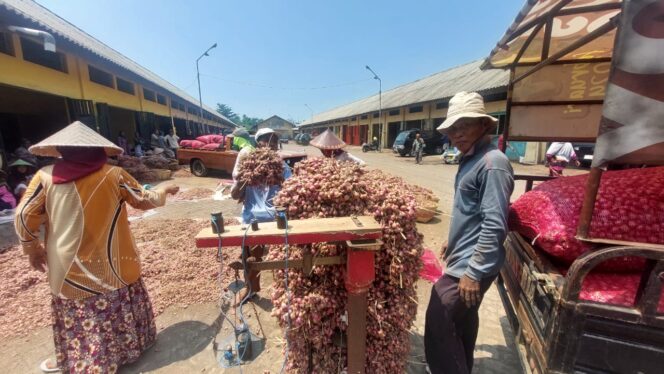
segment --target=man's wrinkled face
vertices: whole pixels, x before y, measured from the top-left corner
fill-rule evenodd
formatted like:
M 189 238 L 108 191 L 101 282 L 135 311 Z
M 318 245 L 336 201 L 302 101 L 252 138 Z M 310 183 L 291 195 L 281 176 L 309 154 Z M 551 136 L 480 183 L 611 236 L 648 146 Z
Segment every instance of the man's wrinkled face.
M 454 146 L 458 148 L 460 152 L 467 153 L 480 138 L 485 135 L 491 125 L 488 120 L 481 118 L 461 118 L 452 126 L 447 129 L 446 133 L 452 142 Z

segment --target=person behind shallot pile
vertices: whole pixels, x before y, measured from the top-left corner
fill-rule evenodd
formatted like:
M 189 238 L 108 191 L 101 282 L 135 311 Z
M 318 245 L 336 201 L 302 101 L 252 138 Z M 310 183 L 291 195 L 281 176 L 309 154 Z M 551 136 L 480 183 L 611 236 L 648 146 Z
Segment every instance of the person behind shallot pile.
M 121 365 L 135 361 L 155 342 L 156 330 L 150 299 L 141 278 L 140 260 L 129 226 L 125 202 L 138 209 L 151 209 L 165 204 L 166 195 L 178 193 L 178 186 L 146 190 L 122 168 L 111 166 L 106 163 L 107 157 L 123 154 L 121 149 L 82 123 L 77 121 L 30 148 L 30 152 L 38 156 L 59 157 L 55 165 L 46 166 L 35 174 L 15 214 L 15 228 L 31 266 L 38 271 L 48 271 L 48 278 L 52 294 L 53 333 L 56 357 L 42 362 L 41 369 L 46 372 L 62 371 L 69 373 L 115 373 Z M 44 243 L 40 240 L 40 229 L 43 223 L 46 233 Z
M 347 161 L 354 162 L 361 166 L 366 164 L 363 160 L 351 154 L 343 149 L 347 144 L 340 139 L 330 130 L 326 129 L 325 131 L 311 140 L 309 144 L 321 150 L 321 153 L 328 158 L 333 158 L 338 161 Z
M 449 102 L 448 117 L 436 130 L 448 135 L 454 146 L 463 153 L 456 176 L 454 202 L 448 240 L 442 247 L 446 264 L 445 274 L 433 285 L 425 321 L 425 356 L 432 374 L 451 373 L 467 374 L 472 371 L 474 349 L 479 327 L 478 310 L 484 294 L 497 276 L 504 262 L 505 252 L 502 244 L 507 234 L 507 218 L 510 196 L 514 188 L 513 171 L 508 158 L 492 144 L 490 136 L 493 132 L 498 120 L 486 114 L 482 97 L 478 93 L 459 92 Z

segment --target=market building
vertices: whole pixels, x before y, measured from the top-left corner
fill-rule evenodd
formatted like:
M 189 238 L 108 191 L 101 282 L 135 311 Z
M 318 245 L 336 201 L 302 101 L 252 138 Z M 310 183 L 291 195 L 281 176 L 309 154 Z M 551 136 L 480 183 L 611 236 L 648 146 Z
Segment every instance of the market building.
M 484 97 L 487 112 L 500 120 L 496 135 L 502 133 L 505 123 L 507 88 L 509 72 L 501 69 L 487 70 L 480 70 L 483 60 L 478 60 L 446 70 L 383 92 L 382 95 L 376 94 L 324 112 L 316 114 L 309 120 L 303 122 L 297 129 L 316 135 L 327 128 L 331 129 L 348 144 L 359 145 L 376 136 L 383 148 L 390 148 L 400 131 L 412 129 L 420 129 L 424 131 L 432 131 L 443 122 L 446 116 L 449 99 L 459 91 L 476 91 Z M 529 144 L 525 142 L 511 142 L 506 154 L 513 160 L 536 162 L 541 160 L 544 146 L 538 143 Z
M 106 45 L 37 3 L 29 0 L 3 0 L 0 4 L 0 151 L 10 152 L 18 147 L 23 137 L 35 143 L 76 120 L 80 120 L 114 142 L 122 130 L 132 144 L 136 133 L 147 139 L 156 127 L 165 132 L 174 128 L 181 138 L 192 138 L 203 133 L 217 133 L 235 128 L 235 124 L 208 106 L 200 108 L 199 101 L 147 69 Z
M 263 128 L 270 128 L 274 130 L 279 134 L 280 138 L 284 138 L 293 139 L 294 133 L 295 125 L 289 121 L 286 120 L 276 115 L 273 116 L 261 122 L 256 125 L 256 130 Z

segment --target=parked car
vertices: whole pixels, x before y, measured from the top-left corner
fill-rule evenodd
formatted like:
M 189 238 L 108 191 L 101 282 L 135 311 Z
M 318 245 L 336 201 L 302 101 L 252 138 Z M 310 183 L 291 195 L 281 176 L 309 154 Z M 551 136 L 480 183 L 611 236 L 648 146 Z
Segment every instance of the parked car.
M 309 134 L 305 133 L 301 134 L 300 134 L 296 141 L 297 144 L 304 145 L 308 145 L 310 140 L 311 140 L 311 136 Z
M 418 131 L 425 142 L 424 154 L 436 154 L 440 155 L 445 151 L 444 144 L 446 138 L 438 132 L 413 129 L 400 132 L 397 136 L 393 144 L 393 152 L 397 153 L 401 156 L 412 155 L 412 146 L 415 135 Z
M 583 167 L 590 167 L 593 160 L 594 151 L 595 145 L 594 143 L 572 143 L 575 152 L 579 161 Z

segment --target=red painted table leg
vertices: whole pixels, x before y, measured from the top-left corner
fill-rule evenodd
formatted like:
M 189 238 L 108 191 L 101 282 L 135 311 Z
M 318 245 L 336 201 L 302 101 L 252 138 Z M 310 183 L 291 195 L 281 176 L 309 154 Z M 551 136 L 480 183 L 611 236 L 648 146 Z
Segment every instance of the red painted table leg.
M 349 248 L 347 254 L 347 268 L 345 284 L 348 294 L 347 308 L 348 314 L 347 344 L 348 370 L 348 374 L 365 374 L 366 349 L 367 323 L 367 299 L 368 291 L 375 277 L 374 262 L 374 255 L 373 251 L 362 251 Z
M 365 374 L 367 323 L 367 299 L 368 291 L 357 293 L 349 292 L 347 305 L 348 315 L 347 345 L 348 367 L 347 373 L 352 374 Z

